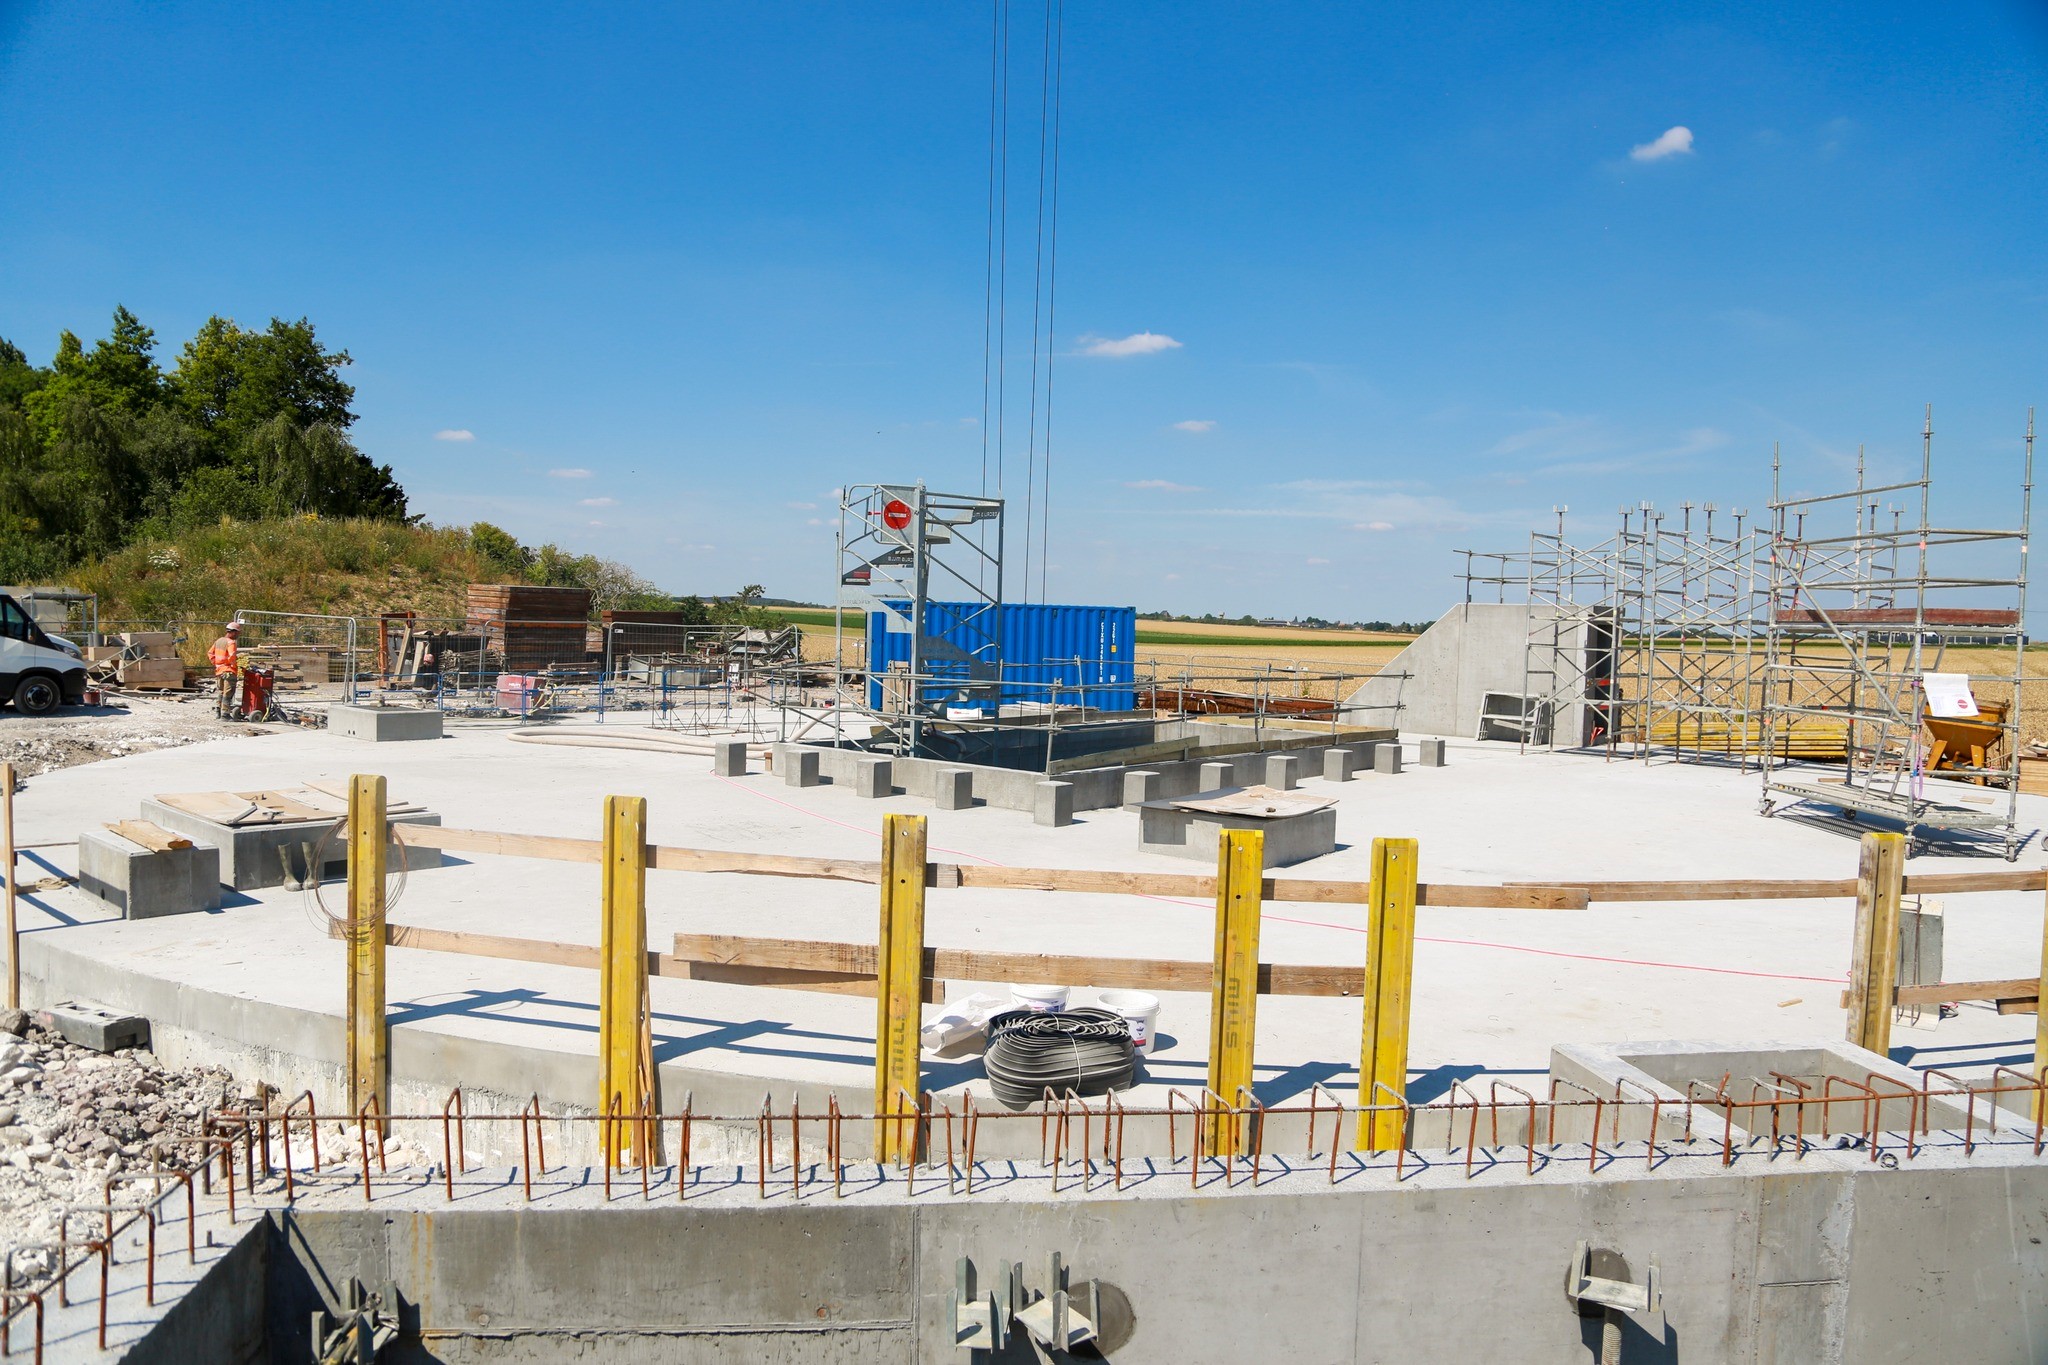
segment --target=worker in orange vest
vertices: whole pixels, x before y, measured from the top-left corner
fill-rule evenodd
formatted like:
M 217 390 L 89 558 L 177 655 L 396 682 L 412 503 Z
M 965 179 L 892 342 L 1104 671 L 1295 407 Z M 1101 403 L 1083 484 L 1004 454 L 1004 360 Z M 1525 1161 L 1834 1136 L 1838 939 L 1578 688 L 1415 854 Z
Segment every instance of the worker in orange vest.
M 213 667 L 218 691 L 217 714 L 224 719 L 231 717 L 240 667 L 238 655 L 241 621 L 232 621 L 225 627 L 225 633 L 209 647 L 209 659 Z

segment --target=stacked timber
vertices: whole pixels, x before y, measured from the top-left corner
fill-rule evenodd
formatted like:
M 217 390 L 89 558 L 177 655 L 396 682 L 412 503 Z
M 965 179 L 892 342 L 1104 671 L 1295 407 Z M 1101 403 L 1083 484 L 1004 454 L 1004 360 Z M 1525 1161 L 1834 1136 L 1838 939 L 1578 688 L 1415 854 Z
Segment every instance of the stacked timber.
M 177 652 L 177 638 L 174 632 L 138 631 L 120 633 L 121 652 L 116 665 L 116 680 L 121 687 L 135 689 L 178 690 L 186 685 L 186 667 Z
M 483 636 L 485 651 L 501 670 L 517 672 L 535 671 L 554 666 L 582 666 L 587 660 L 586 624 L 590 609 L 590 593 L 587 589 L 498 584 L 470 584 L 467 591 L 467 629 Z

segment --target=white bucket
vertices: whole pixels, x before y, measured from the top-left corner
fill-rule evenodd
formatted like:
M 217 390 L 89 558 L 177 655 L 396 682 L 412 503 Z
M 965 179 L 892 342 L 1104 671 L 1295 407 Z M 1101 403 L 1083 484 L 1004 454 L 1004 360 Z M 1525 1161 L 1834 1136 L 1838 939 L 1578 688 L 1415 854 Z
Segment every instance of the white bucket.
M 1013 1007 L 1036 1013 L 1064 1012 L 1069 1000 L 1069 988 L 1061 985 L 1012 985 L 1011 990 L 1011 1002 Z
M 1153 1048 L 1160 1005 L 1158 997 L 1149 993 L 1129 990 L 1105 990 L 1098 993 L 1101 1007 L 1119 1015 L 1129 1024 L 1135 1049 L 1141 1055 L 1150 1054 Z

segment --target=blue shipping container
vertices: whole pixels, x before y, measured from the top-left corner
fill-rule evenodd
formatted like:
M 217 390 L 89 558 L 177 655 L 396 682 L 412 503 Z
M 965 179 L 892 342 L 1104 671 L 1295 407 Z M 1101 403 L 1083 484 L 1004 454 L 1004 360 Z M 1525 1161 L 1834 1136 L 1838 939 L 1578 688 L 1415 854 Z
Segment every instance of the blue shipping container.
M 1129 711 L 1135 708 L 1135 609 L 1131 607 L 1006 603 L 1000 606 L 1002 702 L 1080 705 L 1107 711 Z M 926 633 L 972 655 L 980 652 L 987 641 L 986 603 L 928 603 Z M 892 665 L 909 662 L 911 638 L 907 631 L 889 631 L 890 615 L 879 610 L 869 615 L 867 645 L 869 706 L 879 709 L 882 703 L 880 676 Z M 924 673 L 969 681 L 969 666 L 954 660 L 926 659 Z M 956 687 L 934 683 L 923 688 L 924 701 L 943 704 Z M 888 603 L 896 611 L 908 614 L 909 602 Z

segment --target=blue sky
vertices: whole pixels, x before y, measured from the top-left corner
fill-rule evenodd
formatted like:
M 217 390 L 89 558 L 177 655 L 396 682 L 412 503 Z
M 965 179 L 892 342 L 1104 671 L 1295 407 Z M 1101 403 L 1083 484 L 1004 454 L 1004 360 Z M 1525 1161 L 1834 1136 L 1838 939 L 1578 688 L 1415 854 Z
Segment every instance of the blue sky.
M 1454 596 L 1457 547 L 1511 547 L 1560 503 L 1594 536 L 1624 502 L 1764 504 L 1772 441 L 1783 442 L 1789 485 L 1820 491 L 1845 479 L 1860 441 L 1881 477 L 1916 459 L 1921 404 L 1936 404 L 1937 516 L 1954 523 L 2012 519 L 2025 406 L 2048 403 L 2048 16 L 2040 4 L 1392 7 L 1068 1 L 1064 20 L 1049 548 L 1031 567 L 1050 599 L 1348 619 L 1434 617 Z M 354 355 L 362 447 L 395 466 L 421 513 L 621 558 L 672 590 L 714 592 L 758 580 L 773 594 L 823 601 L 832 592 L 832 490 L 882 479 L 974 492 L 981 482 L 990 30 L 987 4 L 608 7 L 0 4 L 0 332 L 46 360 L 62 327 L 95 337 L 118 301 L 176 343 L 216 310 L 248 324 L 303 314 Z M 1013 0 L 1008 491 L 1024 481 L 1041 8 Z

